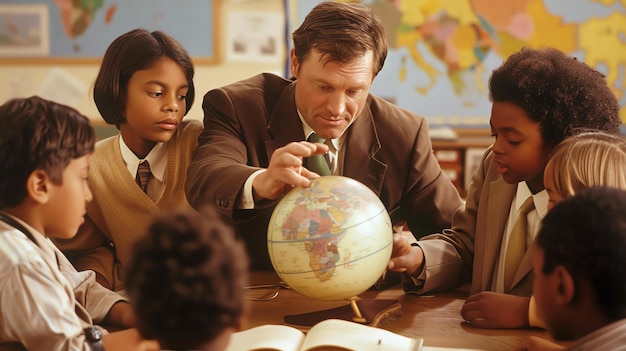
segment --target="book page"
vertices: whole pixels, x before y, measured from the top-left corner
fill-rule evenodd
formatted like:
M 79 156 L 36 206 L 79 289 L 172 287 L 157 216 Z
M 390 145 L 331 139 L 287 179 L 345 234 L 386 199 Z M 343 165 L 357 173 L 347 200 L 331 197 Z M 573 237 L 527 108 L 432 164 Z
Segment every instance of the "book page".
M 305 336 L 302 332 L 292 327 L 281 325 L 264 325 L 237 332 L 232 334 L 230 342 L 225 351 L 262 350 L 289 351 L 299 351 L 303 340 Z
M 336 319 L 329 319 L 321 322 L 312 327 L 308 332 L 301 350 L 304 351 L 313 350 L 322 346 L 333 346 L 342 348 L 346 350 L 365 351 L 419 351 L 422 343 L 422 339 L 413 339 L 379 328 L 364 325 L 348 321 Z

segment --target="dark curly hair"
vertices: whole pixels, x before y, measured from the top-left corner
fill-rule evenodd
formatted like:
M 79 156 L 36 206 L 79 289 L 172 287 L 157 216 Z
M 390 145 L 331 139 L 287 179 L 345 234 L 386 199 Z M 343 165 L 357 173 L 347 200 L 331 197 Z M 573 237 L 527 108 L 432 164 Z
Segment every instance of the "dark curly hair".
M 26 98 L 18 98 L 9 100 L 0 107 L 0 160 L 3 170 L 0 174 L 0 208 L 17 207 L 27 196 L 26 182 L 31 173 L 38 169 L 45 171 L 53 182 L 60 185 L 63 181 L 62 176 L 64 170 L 72 160 L 93 153 L 95 144 L 95 133 L 89 119 L 71 107 L 56 103 L 36 96 Z
M 562 201 L 549 211 L 542 222 L 542 226 L 536 238 L 536 244 L 544 250 L 544 264 L 541 271 L 545 274 L 549 274 L 559 265 L 565 267 L 571 274 L 576 284 L 586 281 L 593 290 L 596 303 L 609 320 L 615 321 L 626 317 L 626 191 L 620 189 L 607 187 L 593 187 L 579 191 L 573 196 Z
M 215 338 L 228 327 L 236 327 L 244 308 L 244 287 L 247 283 L 248 260 L 243 244 L 236 239 L 233 227 L 222 219 L 213 208 L 206 207 L 199 212 L 191 210 L 159 215 L 148 229 L 148 233 L 134 244 L 132 258 L 127 270 L 126 288 L 135 312 L 138 329 L 143 337 L 158 340 L 163 348 L 174 350 L 185 349 L 196 349 Z
M 579 130 L 598 130 L 613 134 L 619 134 L 621 121 L 619 114 L 620 107 L 616 97 L 607 84 L 603 75 L 586 64 L 566 55 L 561 51 L 552 48 L 536 49 L 525 48 L 508 57 L 502 66 L 493 71 L 489 84 L 491 102 L 506 102 L 514 104 L 523 109 L 530 119 L 539 123 L 544 144 L 554 146 L 567 137 L 574 134 Z

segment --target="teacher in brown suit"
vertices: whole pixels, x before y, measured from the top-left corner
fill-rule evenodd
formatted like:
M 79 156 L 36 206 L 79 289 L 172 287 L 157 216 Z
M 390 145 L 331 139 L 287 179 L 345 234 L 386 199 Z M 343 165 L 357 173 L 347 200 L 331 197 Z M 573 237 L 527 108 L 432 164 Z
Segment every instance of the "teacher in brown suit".
M 236 223 L 238 234 L 244 238 L 251 260 L 251 269 L 272 269 L 266 245 L 268 221 L 277 202 L 292 186 L 306 187 L 317 174 L 306 168 L 306 157 L 326 153 L 332 174 L 350 177 L 364 184 L 377 194 L 389 212 L 394 225 L 407 224 L 416 238 L 449 227 L 453 214 L 463 204 L 457 190 L 441 169 L 433 153 L 426 119 L 369 93 L 372 82 L 383 66 L 387 52 L 387 43 L 380 20 L 365 5 L 325 2 L 316 6 L 293 34 L 294 46 L 290 53 L 290 70 L 294 78 L 289 80 L 267 73 L 207 92 L 203 104 L 205 130 L 201 135 L 188 172 L 186 191 L 190 203 L 197 208 L 211 202 Z M 324 139 L 325 143 L 306 142 L 313 133 Z

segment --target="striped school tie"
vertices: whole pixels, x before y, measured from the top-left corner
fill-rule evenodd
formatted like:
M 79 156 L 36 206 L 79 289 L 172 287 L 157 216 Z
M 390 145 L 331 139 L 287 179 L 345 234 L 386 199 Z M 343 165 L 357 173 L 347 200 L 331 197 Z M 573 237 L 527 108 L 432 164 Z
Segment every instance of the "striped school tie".
M 137 183 L 144 192 L 147 192 L 147 188 L 149 180 L 151 176 L 150 166 L 149 165 L 148 161 L 143 161 L 143 162 L 139 164 L 136 176 L 136 181 Z

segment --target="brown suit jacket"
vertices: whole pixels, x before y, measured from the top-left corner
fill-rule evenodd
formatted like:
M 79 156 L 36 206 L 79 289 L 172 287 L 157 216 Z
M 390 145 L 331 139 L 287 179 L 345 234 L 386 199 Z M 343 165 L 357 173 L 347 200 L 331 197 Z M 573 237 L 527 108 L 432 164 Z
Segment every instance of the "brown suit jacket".
M 297 83 L 272 74 L 260 74 L 245 80 L 210 91 L 205 95 L 203 104 L 205 129 L 199 138 L 199 144 L 188 171 L 186 191 L 190 203 L 196 208 L 208 203 L 215 205 L 236 222 L 238 234 L 244 238 L 251 258 L 251 267 L 255 269 L 271 269 L 267 247 L 267 226 L 276 202 L 268 201 L 257 203 L 254 210 L 236 209 L 236 201 L 247 178 L 258 169 L 267 167 L 272 153 L 290 142 L 305 140 L 302 124 L 296 110 L 294 92 Z M 377 194 L 390 214 L 395 225 L 406 221 L 416 237 L 439 231 L 449 226 L 454 212 L 463 204 L 458 192 L 443 172 L 433 154 L 426 119 L 374 96 L 370 96 L 362 113 L 349 128 L 345 143 L 344 176 L 358 180 Z
M 491 286 L 496 270 L 505 228 L 512 203 L 516 193 L 517 184 L 507 184 L 497 170 L 497 166 L 493 161 L 494 154 L 490 148 L 484 153 L 480 166 L 473 176 L 472 183 L 469 189 L 465 207 L 455 214 L 451 229 L 444 230 L 442 234 L 435 234 L 424 237 L 418 242 L 425 255 L 425 269 L 426 277 L 423 287 L 417 293 L 450 289 L 471 281 L 470 295 L 478 292 L 491 290 Z M 532 293 L 533 278 L 530 248 L 523 257 L 514 279 L 512 290 L 507 292 L 515 295 L 528 296 Z

